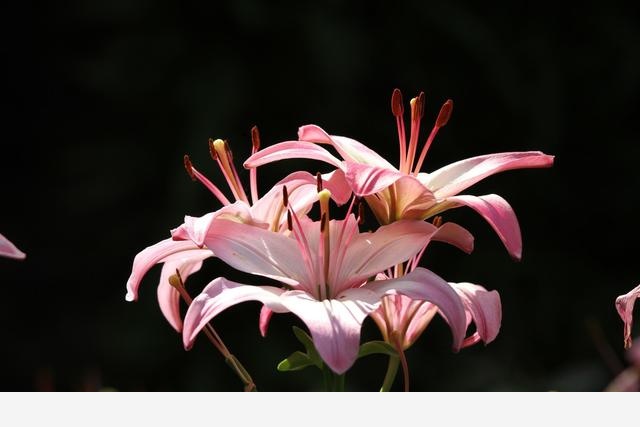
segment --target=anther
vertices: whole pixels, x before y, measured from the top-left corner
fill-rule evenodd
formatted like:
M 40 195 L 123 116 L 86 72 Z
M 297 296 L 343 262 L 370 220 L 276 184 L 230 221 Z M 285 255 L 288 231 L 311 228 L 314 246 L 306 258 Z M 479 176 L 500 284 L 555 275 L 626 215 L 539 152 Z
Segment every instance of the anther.
M 322 190 L 323 192 L 323 183 L 322 178 L 320 172 L 318 172 L 316 173 L 317 187 L 317 191 L 319 194 Z
M 424 92 L 421 91 L 417 98 L 416 107 L 416 116 L 422 119 L 424 115 L 425 96 Z
M 208 141 L 210 156 L 211 156 L 213 160 L 217 160 L 218 156 L 216 152 L 214 144 L 214 140 L 211 138 L 210 137 Z
M 197 181 L 193 170 L 193 166 L 188 155 L 184 154 L 184 166 L 187 172 L 193 181 Z
M 436 127 L 441 127 L 445 126 L 450 118 L 452 111 L 453 105 L 453 101 L 449 98 L 442 106 L 438 115 L 436 122 Z
M 293 229 L 293 223 L 292 219 L 291 212 L 290 210 L 287 210 L 287 226 L 289 231 L 292 231 Z
M 441 226 L 443 221 L 442 216 L 439 215 L 435 217 L 434 218 L 432 222 L 435 227 L 439 227 Z
M 288 207 L 288 190 L 286 185 L 284 185 L 282 191 L 282 201 L 285 208 Z
M 252 146 L 254 151 L 258 151 L 260 148 L 260 136 L 259 131 L 257 126 L 253 126 L 251 130 L 251 132 Z
M 175 288 L 179 290 L 179 289 L 183 288 L 183 284 L 181 278 L 176 274 L 172 274 L 174 275 L 169 276 L 168 280 L 170 285 Z
M 393 115 L 397 117 L 403 115 L 404 110 L 403 103 L 402 94 L 400 90 L 396 88 L 396 89 L 393 90 L 391 102 L 391 106 Z
M 326 213 L 323 213 L 321 217 L 321 221 L 320 228 L 321 233 L 325 233 L 324 232 L 326 225 L 327 220 Z

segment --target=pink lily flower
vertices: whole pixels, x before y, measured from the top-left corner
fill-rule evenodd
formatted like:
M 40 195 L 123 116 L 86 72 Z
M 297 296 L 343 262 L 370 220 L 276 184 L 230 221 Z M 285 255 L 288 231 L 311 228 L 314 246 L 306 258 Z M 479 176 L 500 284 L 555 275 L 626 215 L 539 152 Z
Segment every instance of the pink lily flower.
M 380 309 L 370 314 L 381 331 L 385 341 L 402 350 L 406 350 L 411 347 L 424 331 L 438 311 L 438 307 L 429 302 L 412 299 L 403 295 L 384 296 Z M 454 289 L 463 303 L 466 316 L 466 330 L 473 321 L 476 326 L 477 331 L 464 339 L 461 348 L 465 348 L 481 341 L 486 345 L 496 338 L 500 328 L 502 311 L 498 291 L 487 291 L 484 287 L 470 283 L 448 283 Z M 386 276 L 380 275 L 377 280 L 386 280 Z
M 630 348 L 632 343 L 631 336 L 631 330 L 633 322 L 633 310 L 636 299 L 640 298 L 640 284 L 629 292 L 616 298 L 615 304 L 617 311 L 624 323 L 624 344 L 625 348 Z
M 1 234 L 0 235 L 0 256 L 17 259 L 24 259 L 26 256 L 26 254 L 17 248 L 14 244 Z
M 409 349 L 424 331 L 439 310 L 435 305 L 427 301 L 414 300 L 403 295 L 391 295 L 383 298 L 380 308 L 371 314 L 383 336 L 384 340 L 401 351 Z M 497 291 L 487 291 L 484 287 L 470 283 L 448 283 L 455 290 L 464 305 L 466 317 L 466 329 L 473 321 L 476 326 L 476 332 L 465 338 L 462 344 L 462 349 L 481 341 L 487 344 L 495 339 L 500 329 L 502 312 L 500 298 Z M 474 237 L 468 231 L 454 223 L 445 223 L 441 225 L 441 218 L 437 217 L 433 224 L 439 229 L 431 240 L 438 240 L 447 242 L 470 254 L 473 250 Z M 387 274 L 379 273 L 375 280 L 386 280 L 390 277 L 397 277 L 402 275 L 402 271 L 410 272 L 416 268 L 421 257 L 427 247 L 403 268 L 388 271 Z
M 362 321 L 379 307 L 382 298 L 386 295 L 402 294 L 415 299 L 429 301 L 437 306 L 452 329 L 454 349 L 459 349 L 464 339 L 466 317 L 463 304 L 454 289 L 446 282 L 430 271 L 419 267 L 402 278 L 369 282 L 371 277 L 416 256 L 439 229 L 427 222 L 406 220 L 383 226 L 374 232 L 359 233 L 358 220 L 350 212 L 344 220 L 329 220 L 328 201 L 331 193 L 323 189 L 320 193 L 321 221 L 312 221 L 305 217 L 300 218 L 289 208 L 290 236 L 243 223 L 227 222 L 224 227 L 210 227 L 204 241 L 206 246 L 221 259 L 238 270 L 280 281 L 284 287 L 247 285 L 219 278 L 211 282 L 193 302 L 185 315 L 183 337 L 185 348 L 190 348 L 200 330 L 212 319 L 228 307 L 247 301 L 259 301 L 274 313 L 293 312 L 307 325 L 320 356 L 333 371 L 339 374 L 346 372 L 357 359 Z
M 443 167 L 431 173 L 420 172 L 428 150 L 440 128 L 447 124 L 454 104 L 449 99 L 443 106 L 416 162 L 420 125 L 424 110 L 424 92 L 411 100 L 411 122 L 409 144 L 406 140 L 401 91 L 395 89 L 392 98 L 392 109 L 397 124 L 400 148 L 400 167 L 396 168 L 375 152 L 359 142 L 350 138 L 332 135 L 315 125 L 307 125 L 299 128 L 297 141 L 287 141 L 273 145 L 253 155 L 244 163 L 245 167 L 255 167 L 277 160 L 293 158 L 308 158 L 324 161 L 343 171 L 354 193 L 360 197 L 364 197 L 380 223 L 387 224 L 400 219 L 426 219 L 449 209 L 465 206 L 471 207 L 485 219 L 503 242 L 511 256 L 517 259 L 521 259 L 522 243 L 519 225 L 513 210 L 506 200 L 495 194 L 476 196 L 459 194 L 464 190 L 490 175 L 513 169 L 551 167 L 555 158 L 538 151 L 495 153 L 462 160 Z M 316 144 L 329 144 L 338 152 L 342 159 L 336 157 L 326 149 Z
M 184 224 L 173 230 L 172 234 L 183 237 L 180 241 L 169 238 L 146 248 L 135 256 L 131 274 L 127 282 L 126 301 L 137 301 L 139 287 L 144 276 L 155 264 L 163 263 L 160 280 L 157 291 L 159 306 L 165 318 L 177 332 L 181 332 L 183 323 L 180 314 L 180 296 L 178 291 L 169 284 L 168 278 L 178 271 L 185 284 L 190 275 L 200 270 L 203 260 L 215 256 L 211 250 L 203 247 L 204 237 L 208 229 L 218 220 L 241 222 L 277 231 L 281 230 L 283 222 L 286 223 L 286 216 L 282 201 L 283 194 L 282 189 L 285 185 L 289 188 L 289 202 L 295 212 L 306 213 L 316 201 L 318 181 L 334 192 L 334 200 L 339 204 L 344 204 L 349 199 L 351 192 L 341 171 L 317 176 L 304 172 L 295 172 L 283 179 L 261 198 L 258 198 L 257 174 L 255 170 L 250 171 L 250 184 L 252 203 L 248 199 L 232 161 L 233 157 L 227 143 L 221 140 L 209 140 L 210 153 L 217 162 L 236 201 L 231 203 L 219 188 L 193 166 L 188 156 L 184 158 L 185 167 L 192 179 L 200 181 L 218 200 L 224 207 L 198 218 L 186 215 Z M 259 134 L 255 126 L 252 130 L 253 150 L 254 154 L 259 148 Z

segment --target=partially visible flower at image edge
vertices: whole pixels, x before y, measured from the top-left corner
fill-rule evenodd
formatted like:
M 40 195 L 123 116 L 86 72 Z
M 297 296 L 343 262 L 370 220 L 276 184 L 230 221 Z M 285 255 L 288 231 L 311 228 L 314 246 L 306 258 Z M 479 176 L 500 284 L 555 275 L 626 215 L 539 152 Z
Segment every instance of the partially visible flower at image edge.
M 14 244 L 1 234 L 0 235 L 0 256 L 5 257 L 22 260 L 26 258 L 26 254 L 16 247 Z

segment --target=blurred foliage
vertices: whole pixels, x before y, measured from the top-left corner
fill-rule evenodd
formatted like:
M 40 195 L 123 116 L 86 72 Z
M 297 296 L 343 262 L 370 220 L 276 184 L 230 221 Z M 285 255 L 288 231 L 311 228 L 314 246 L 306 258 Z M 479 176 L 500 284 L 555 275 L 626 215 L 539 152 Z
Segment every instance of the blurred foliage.
M 452 354 L 450 334 L 443 320 L 436 320 L 409 353 L 413 390 L 433 391 L 482 390 L 601 390 L 622 366 L 622 324 L 614 310 L 613 299 L 640 281 L 637 263 L 639 180 L 636 165 L 639 156 L 637 108 L 640 97 L 640 28 L 637 10 L 621 2 L 596 2 L 578 6 L 508 3 L 491 9 L 485 3 L 356 1 L 352 2 L 194 2 L 116 0 L 107 2 L 16 2 L 3 5 L 3 148 L 0 171 L 2 203 L 0 230 L 29 255 L 25 262 L 0 259 L 4 292 L 0 328 L 6 362 L 0 369 L 0 387 L 4 390 L 242 390 L 238 379 L 203 338 L 188 353 L 182 349 L 180 337 L 163 321 L 154 292 L 160 269 L 153 270 L 143 282 L 139 303 L 124 302 L 125 285 L 135 253 L 167 236 L 185 214 L 200 215 L 218 206 L 206 190 L 191 182 L 182 167 L 182 154 L 189 153 L 197 166 L 218 182 L 222 179 L 208 156 L 208 137 L 229 139 L 238 163 L 250 153 L 249 129 L 257 123 L 265 145 L 296 137 L 297 126 L 314 122 L 331 132 L 359 139 L 395 162 L 398 156 L 394 122 L 388 105 L 392 89 L 399 86 L 408 98 L 423 89 L 428 97 L 424 133 L 447 97 L 456 103 L 452 119 L 434 143 L 424 168 L 429 171 L 459 159 L 490 152 L 540 150 L 557 156 L 553 169 L 510 171 L 472 187 L 472 194 L 498 193 L 510 201 L 520 220 L 524 243 L 524 261 L 513 263 L 490 228 L 468 208 L 447 213 L 444 219 L 458 221 L 476 235 L 476 251 L 470 257 L 442 245 L 430 247 L 423 264 L 450 281 L 472 281 L 501 292 L 504 311 L 502 330 L 496 342 Z M 260 390 L 319 390 L 322 381 L 314 370 L 277 373 L 277 363 L 299 347 L 290 327 L 303 325 L 292 315 L 275 315 L 266 339 L 258 335 L 258 303 L 247 303 L 225 311 L 214 323 L 226 342 L 251 373 Z M 387 364 L 383 355 L 362 358 L 347 376 L 347 390 L 378 390 Z M 289 161 L 259 169 L 262 193 L 287 172 L 302 168 L 325 171 L 330 168 L 318 162 Z M 194 293 L 216 276 L 236 274 L 214 260 L 188 283 Z M 363 339 L 380 339 L 372 320 L 365 321 Z

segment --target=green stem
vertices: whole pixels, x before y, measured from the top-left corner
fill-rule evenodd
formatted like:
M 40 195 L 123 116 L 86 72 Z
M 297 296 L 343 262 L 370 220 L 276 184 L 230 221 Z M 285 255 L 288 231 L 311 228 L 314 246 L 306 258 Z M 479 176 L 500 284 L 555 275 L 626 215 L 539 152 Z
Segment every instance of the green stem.
M 396 377 L 400 362 L 399 356 L 390 356 L 387 370 L 380 392 L 390 392 L 391 388 Z
M 324 389 L 326 391 L 335 391 L 340 392 L 344 391 L 345 385 L 345 374 L 339 375 L 335 373 L 325 364 L 322 368 Z

